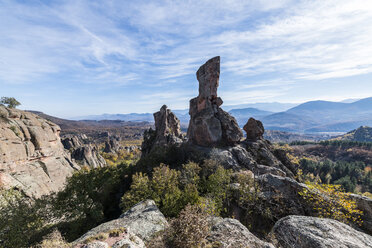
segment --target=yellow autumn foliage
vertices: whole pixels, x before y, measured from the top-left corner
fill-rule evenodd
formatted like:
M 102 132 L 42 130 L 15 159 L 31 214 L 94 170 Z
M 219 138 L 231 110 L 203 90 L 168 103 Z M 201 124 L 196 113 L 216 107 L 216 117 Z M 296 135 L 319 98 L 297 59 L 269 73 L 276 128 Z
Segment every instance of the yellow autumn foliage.
M 351 199 L 350 194 L 343 191 L 340 185 L 324 184 L 320 184 L 316 183 L 306 182 L 307 187 L 303 191 L 299 192 L 300 196 L 310 204 L 315 212 L 317 212 L 318 216 L 324 218 L 329 218 L 337 220 L 346 223 L 353 223 L 361 226 L 363 222 L 362 219 L 363 212 L 357 208 L 357 205 L 355 201 Z

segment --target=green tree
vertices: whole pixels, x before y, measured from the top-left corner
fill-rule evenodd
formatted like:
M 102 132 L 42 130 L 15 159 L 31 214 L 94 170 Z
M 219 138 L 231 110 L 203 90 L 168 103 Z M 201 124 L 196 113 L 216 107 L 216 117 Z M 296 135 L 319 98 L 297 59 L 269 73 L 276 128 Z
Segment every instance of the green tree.
M 14 97 L 1 97 L 0 103 L 5 105 L 10 108 L 15 108 L 20 105 L 21 105 L 21 103 L 17 101 Z
M 48 212 L 46 207 L 43 200 L 38 200 L 32 201 L 19 191 L 12 189 L 8 190 L 0 190 L 0 247 L 29 247 L 30 244 L 36 241 L 48 219 L 49 210 Z

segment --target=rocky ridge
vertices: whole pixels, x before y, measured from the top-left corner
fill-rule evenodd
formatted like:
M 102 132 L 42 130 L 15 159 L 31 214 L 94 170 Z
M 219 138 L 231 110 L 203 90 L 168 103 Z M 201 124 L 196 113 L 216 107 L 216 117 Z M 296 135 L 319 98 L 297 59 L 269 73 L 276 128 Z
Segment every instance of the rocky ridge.
M 7 108 L 4 106 L 0 106 L 0 186 L 7 188 L 16 188 L 24 192 L 27 196 L 34 197 L 38 197 L 59 190 L 64 186 L 66 178 L 72 174 L 74 170 L 80 169 L 78 165 L 72 161 L 70 154 L 64 148 L 59 137 L 60 131 L 59 126 L 36 115 L 31 113 L 15 109 Z

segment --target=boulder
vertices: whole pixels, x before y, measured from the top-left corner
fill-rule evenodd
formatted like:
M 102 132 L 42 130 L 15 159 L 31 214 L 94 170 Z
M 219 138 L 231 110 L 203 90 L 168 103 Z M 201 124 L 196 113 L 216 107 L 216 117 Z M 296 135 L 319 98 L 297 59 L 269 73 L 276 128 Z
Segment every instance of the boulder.
M 134 206 L 129 210 L 120 216 L 120 218 L 104 223 L 92 229 L 86 233 L 74 242 L 74 244 L 82 243 L 89 238 L 97 235 L 101 233 L 106 233 L 112 230 L 116 229 L 125 228 L 129 232 L 137 236 L 144 241 L 150 240 L 152 236 L 156 233 L 165 229 L 168 225 L 167 221 L 164 216 L 159 210 L 156 206 L 154 200 L 146 200 L 139 203 Z
M 363 215 L 362 218 L 363 222 L 361 228 L 365 231 L 371 235 L 372 235 L 372 199 L 367 197 L 355 194 L 350 194 L 351 199 L 355 201 L 359 210 L 363 211 Z
M 216 247 L 224 248 L 235 247 L 244 247 L 267 248 L 275 248 L 272 244 L 265 242 L 261 240 L 255 236 L 243 225 L 239 221 L 235 219 L 225 218 L 226 219 L 218 218 L 213 218 L 211 232 L 211 234 L 208 238 L 209 241 L 216 244 Z
M 250 140 L 257 141 L 255 140 L 262 139 L 263 137 L 264 131 L 264 127 L 261 121 L 257 120 L 253 119 L 255 118 L 250 118 L 244 126 L 243 128 L 247 135 L 247 139 Z
M 320 218 L 304 216 L 288 216 L 281 219 L 276 223 L 271 233 L 273 240 L 277 245 L 278 247 L 293 248 L 363 248 L 372 247 L 372 236 L 358 231 L 347 225 L 331 219 Z
M 189 109 L 190 119 L 187 136 L 190 143 L 201 146 L 211 147 L 212 146 L 220 146 L 233 145 L 239 142 L 243 135 L 234 117 L 233 117 L 221 109 L 222 99 L 217 96 L 217 89 L 219 85 L 220 65 L 220 57 L 218 56 L 209 60 L 203 65 L 199 69 L 196 74 L 199 85 L 199 93 L 198 97 L 191 99 Z
M 81 168 L 71 160 L 71 156 L 64 148 L 60 139 L 60 127 L 57 125 L 35 114 L 28 112 L 4 107 L 0 105 L 0 184 L 5 188 L 16 188 L 20 190 L 30 197 L 37 197 L 57 191 L 63 188 L 67 177 L 71 176 L 74 171 Z
M 256 179 L 261 189 L 261 196 L 263 200 L 272 205 L 271 210 L 272 214 L 277 217 L 282 217 L 286 215 L 303 215 L 310 214 L 310 210 L 304 202 L 298 193 L 304 190 L 307 186 L 291 178 L 277 175 L 269 174 L 265 174 L 257 177 Z

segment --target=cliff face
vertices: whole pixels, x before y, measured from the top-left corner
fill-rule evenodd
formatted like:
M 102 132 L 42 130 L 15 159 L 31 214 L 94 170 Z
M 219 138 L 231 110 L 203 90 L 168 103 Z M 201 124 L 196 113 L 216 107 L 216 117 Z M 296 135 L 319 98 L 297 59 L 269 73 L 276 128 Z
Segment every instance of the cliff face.
M 79 169 L 77 165 L 71 161 L 70 154 L 64 149 L 59 136 L 60 130 L 59 126 L 36 115 L 31 113 L 15 109 L 10 109 L 0 105 L 0 187 L 8 188 L 15 187 L 22 191 L 27 195 L 31 197 L 38 197 L 61 189 L 65 183 L 67 177 L 71 175 L 75 169 Z

